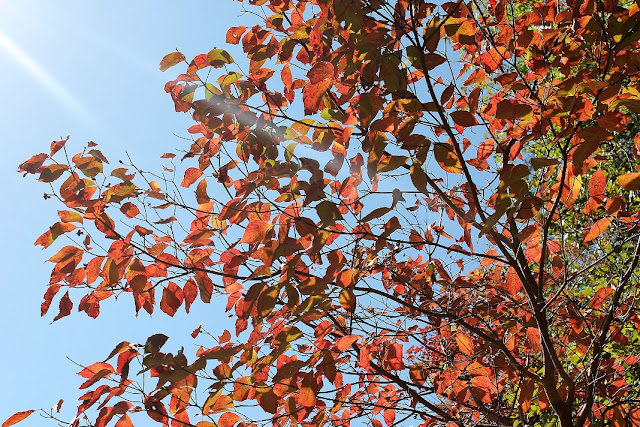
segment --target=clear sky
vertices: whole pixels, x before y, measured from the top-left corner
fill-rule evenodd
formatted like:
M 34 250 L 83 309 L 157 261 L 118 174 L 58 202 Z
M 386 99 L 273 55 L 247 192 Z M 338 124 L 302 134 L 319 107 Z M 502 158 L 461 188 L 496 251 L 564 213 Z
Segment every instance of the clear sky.
M 2 287 L 0 364 L 2 368 L 0 394 L 0 423 L 18 410 L 50 407 L 64 397 L 63 414 L 73 417 L 80 378 L 75 374 L 78 370 L 66 357 L 88 364 L 104 358 L 117 343 L 123 340 L 139 342 L 158 331 L 177 336 L 188 334 L 201 322 L 227 317 L 217 305 L 199 309 L 191 316 L 177 315 L 172 320 L 158 311 L 158 315 L 134 317 L 133 304 L 105 304 L 97 321 L 77 312 L 53 324 L 49 324 L 58 309 L 53 305 L 49 316 L 40 318 L 40 305 L 48 280 L 51 265 L 43 262 L 54 253 L 33 247 L 34 240 L 56 220 L 57 203 L 43 200 L 46 186 L 16 173 L 17 166 L 33 154 L 47 151 L 52 140 L 71 135 L 68 147 L 79 150 L 90 139 L 112 160 L 123 158 L 125 149 L 138 164 L 150 167 L 156 165 L 161 154 L 182 144 L 174 134 L 185 135 L 191 120 L 188 115 L 175 113 L 171 99 L 163 90 L 164 83 L 175 78 L 178 68 L 161 73 L 157 66 L 162 56 L 178 48 L 188 57 L 223 46 L 227 27 L 248 21 L 239 17 L 241 4 L 234 0 L 149 0 L 96 2 L 83 0 L 0 0 L 0 81 L 2 85 L 0 103 L 0 172 L 3 191 L 0 197 L 0 222 L 3 226 L 0 249 L 0 283 Z M 34 414 L 19 426 L 54 425 Z

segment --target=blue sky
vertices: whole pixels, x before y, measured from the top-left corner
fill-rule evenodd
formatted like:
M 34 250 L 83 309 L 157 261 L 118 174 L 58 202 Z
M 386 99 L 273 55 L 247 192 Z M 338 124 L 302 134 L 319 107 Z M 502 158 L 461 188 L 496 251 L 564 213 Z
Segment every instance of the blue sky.
M 3 227 L 0 249 L 0 279 L 3 303 L 0 312 L 2 348 L 0 363 L 3 369 L 0 391 L 0 423 L 18 410 L 50 407 L 64 397 L 63 414 L 73 417 L 80 378 L 75 374 L 78 370 L 66 357 L 87 364 L 104 358 L 117 343 L 123 340 L 138 342 L 159 331 L 173 336 L 187 335 L 201 322 L 227 317 L 219 306 L 214 305 L 199 309 L 191 316 L 177 315 L 172 320 L 163 314 L 135 318 L 132 304 L 107 304 L 97 321 L 75 312 L 70 316 L 50 325 L 57 307 L 53 306 L 49 316 L 40 318 L 40 305 L 51 267 L 43 262 L 53 254 L 33 246 L 34 240 L 56 220 L 57 203 L 42 199 L 47 186 L 16 174 L 17 165 L 34 154 L 47 151 L 52 140 L 71 135 L 68 147 L 79 150 L 90 139 L 112 160 L 123 158 L 126 149 L 137 164 L 147 167 L 157 166 L 161 154 L 181 145 L 175 134 L 184 135 L 191 122 L 190 116 L 174 112 L 171 99 L 163 90 L 164 83 L 174 78 L 177 69 L 162 73 L 157 69 L 160 58 L 177 48 L 189 57 L 223 46 L 227 27 L 248 21 L 239 17 L 241 4 L 233 0 L 189 0 L 182 1 L 150 0 L 95 2 L 80 0 L 0 0 L 0 79 L 3 94 L 0 104 L 1 181 L 4 190 L 0 202 L 0 223 Z M 34 414 L 19 426 L 54 425 Z

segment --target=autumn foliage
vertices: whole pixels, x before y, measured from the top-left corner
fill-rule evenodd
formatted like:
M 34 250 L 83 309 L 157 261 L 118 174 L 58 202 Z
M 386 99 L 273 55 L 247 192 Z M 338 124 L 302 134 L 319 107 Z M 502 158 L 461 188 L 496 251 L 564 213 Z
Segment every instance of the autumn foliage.
M 59 201 L 59 220 L 37 239 L 36 245 L 61 247 L 50 258 L 53 268 L 41 311 L 57 320 L 76 311 L 99 317 L 101 301 L 114 297 L 140 312 L 173 314 L 221 298 L 236 325 L 232 332 L 215 330 L 215 317 L 191 334 L 200 347 L 196 353 L 162 351 L 168 336 L 154 334 L 142 346 L 122 341 L 105 360 L 84 367 L 77 416 L 70 425 L 149 425 L 149 418 L 162 426 L 343 425 L 497 426 L 526 425 L 640 425 L 640 319 L 639 315 L 640 191 L 640 8 L 635 2 L 614 0 L 426 2 L 422 0 L 253 0 L 249 6 L 264 18 L 258 25 L 229 28 L 226 41 L 241 48 L 246 58 L 236 61 L 222 48 L 187 59 L 178 51 L 165 56 L 160 69 L 180 70 L 165 87 L 177 111 L 193 115 L 189 145 L 162 157 L 163 173 L 153 174 L 129 165 L 110 164 L 92 142 L 78 155 L 60 156 L 67 140 L 54 142 L 49 153 L 37 154 L 19 168 L 53 187 L 47 196 Z M 2 426 L 11 425 L 30 414 L 20 412 Z

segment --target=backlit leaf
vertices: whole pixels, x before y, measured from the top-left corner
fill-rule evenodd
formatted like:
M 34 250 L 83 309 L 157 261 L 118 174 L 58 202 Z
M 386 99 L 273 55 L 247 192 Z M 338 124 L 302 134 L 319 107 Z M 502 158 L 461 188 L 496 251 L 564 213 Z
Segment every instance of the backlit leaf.
M 181 183 L 182 188 L 183 187 L 187 187 L 187 188 L 195 182 L 198 178 L 202 176 L 202 171 L 198 168 L 188 168 L 185 172 L 184 177 Z
M 586 235 L 584 239 L 584 243 L 588 243 L 600 236 L 600 235 L 606 231 L 612 222 L 613 219 L 608 217 L 609 218 L 603 218 L 597 221 L 593 225 Z
M 473 341 L 466 335 L 462 333 L 458 333 L 456 336 L 456 341 L 461 352 L 471 357 L 474 353 L 474 348 Z
M 252 244 L 259 243 L 264 241 L 268 232 L 273 228 L 272 225 L 264 221 L 254 220 L 249 223 L 246 228 L 240 243 L 245 243 Z
M 435 143 L 433 149 L 436 160 L 442 169 L 447 172 L 452 173 L 462 173 L 462 165 L 457 155 L 454 150 L 449 144 Z
M 335 344 L 335 348 L 339 351 L 342 352 L 350 348 L 360 337 L 361 336 L 355 335 L 349 335 L 341 337 L 337 340 Z
M 622 175 L 618 177 L 618 182 L 623 188 L 627 190 L 636 191 L 640 189 L 640 173 L 632 172 L 634 173 L 629 173 Z
M 8 427 L 18 423 L 25 419 L 35 411 L 33 410 L 27 410 L 29 411 L 24 411 L 18 412 L 9 417 L 6 421 L 3 422 L 2 427 Z
M 340 304 L 342 308 L 350 312 L 354 312 L 356 308 L 356 299 L 355 295 L 351 289 L 343 289 L 340 293 L 339 298 Z

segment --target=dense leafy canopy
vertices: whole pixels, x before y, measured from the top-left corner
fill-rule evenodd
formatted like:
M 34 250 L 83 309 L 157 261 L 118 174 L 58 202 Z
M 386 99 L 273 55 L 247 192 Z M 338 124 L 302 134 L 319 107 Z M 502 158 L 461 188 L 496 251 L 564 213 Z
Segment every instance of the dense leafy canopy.
M 253 11 L 263 18 L 259 25 L 230 27 L 226 42 L 240 46 L 247 59 L 236 63 L 227 51 L 217 48 L 188 60 L 179 52 L 167 54 L 159 67 L 183 72 L 165 86 L 178 111 L 193 114 L 190 143 L 182 152 L 163 154 L 164 173 L 153 174 L 129 165 L 111 165 L 92 142 L 78 155 L 64 157 L 66 139 L 21 164 L 20 170 L 52 185 L 50 194 L 62 204 L 58 221 L 35 242 L 46 248 L 64 234 L 72 239 L 49 259 L 53 267 L 41 314 L 56 306 L 55 321 L 77 310 L 96 318 L 104 299 L 134 300 L 135 310 L 169 314 L 223 297 L 236 329 L 206 333 L 207 323 L 191 334 L 201 348 L 194 354 L 163 352 L 168 336 L 152 335 L 143 346 L 122 341 L 105 360 L 85 367 L 75 427 L 85 420 L 97 426 L 155 422 L 165 426 L 340 425 L 502 426 L 507 425 L 640 425 L 640 335 L 638 265 L 640 254 L 639 211 L 640 9 L 636 3 L 613 0 L 482 1 L 431 3 L 421 0 L 251 0 Z M 11 425 L 30 414 L 18 413 L 3 425 Z

